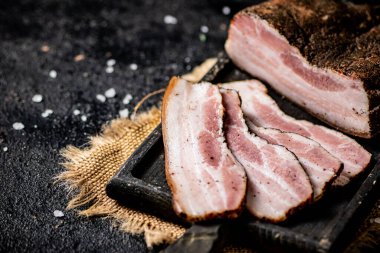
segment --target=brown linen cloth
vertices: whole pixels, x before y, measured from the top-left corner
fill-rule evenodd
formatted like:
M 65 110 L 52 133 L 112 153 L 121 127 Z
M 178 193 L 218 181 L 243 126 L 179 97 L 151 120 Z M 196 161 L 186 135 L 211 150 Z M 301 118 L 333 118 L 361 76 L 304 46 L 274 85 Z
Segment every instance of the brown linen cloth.
M 86 209 L 79 211 L 79 215 L 90 216 L 103 216 L 112 218 L 117 221 L 123 231 L 131 233 L 143 233 L 148 247 L 163 243 L 171 243 L 180 237 L 185 231 L 184 227 L 164 221 L 154 216 L 125 207 L 108 197 L 105 192 L 105 186 L 109 180 L 139 145 L 160 122 L 160 109 L 153 108 L 147 112 L 139 115 L 133 119 L 116 119 L 104 127 L 101 135 L 90 138 L 89 148 L 81 149 L 71 146 L 63 149 L 62 154 L 65 159 L 63 166 L 67 169 L 59 175 L 58 179 L 65 182 L 70 191 L 76 191 L 68 205 L 68 209 L 86 206 Z M 357 235 L 358 239 L 353 242 L 346 252 L 365 252 L 370 249 L 372 250 L 380 245 L 380 224 L 378 224 L 380 217 L 380 202 L 379 200 Z M 217 60 L 209 59 L 190 74 L 182 76 L 191 81 L 198 81 Z M 223 252 L 252 252 L 247 249 L 227 247 Z

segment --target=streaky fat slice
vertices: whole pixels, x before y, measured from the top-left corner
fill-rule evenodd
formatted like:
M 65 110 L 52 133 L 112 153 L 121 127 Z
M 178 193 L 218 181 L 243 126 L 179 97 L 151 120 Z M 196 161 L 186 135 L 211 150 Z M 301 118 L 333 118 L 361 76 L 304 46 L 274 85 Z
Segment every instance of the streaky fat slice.
M 223 131 L 223 112 L 222 99 L 218 87 L 207 83 L 192 84 L 183 79 L 173 77 L 170 82 L 164 96 L 162 111 L 162 129 L 165 151 L 165 169 L 167 181 L 173 195 L 173 206 L 176 213 L 190 221 L 198 221 L 216 218 L 236 218 L 242 209 L 245 200 L 246 188 L 246 176 L 243 168 L 236 160 L 227 147 Z
M 257 80 L 247 80 L 224 84 L 223 87 L 236 90 L 238 91 L 242 100 L 242 109 L 245 116 L 254 124 L 259 127 L 274 128 L 287 132 L 293 132 L 309 138 L 317 142 L 331 154 L 345 164 L 343 170 L 333 184 L 336 185 L 345 185 L 353 178 L 365 170 L 371 159 L 371 154 L 351 138 L 337 131 L 303 120 L 298 120 L 285 114 L 278 106 L 274 100 L 267 94 L 267 89 L 262 83 Z
M 307 175 L 294 154 L 282 146 L 270 144 L 262 138 L 249 133 L 248 128 L 244 120 L 240 105 L 240 99 L 237 91 L 221 89 L 223 104 L 226 114 L 224 124 L 225 134 L 228 146 L 238 161 L 244 166 L 248 179 L 247 206 L 248 210 L 254 215 L 259 218 L 275 222 L 283 221 L 293 212 L 312 199 L 313 193 L 311 184 Z
M 343 168 L 341 161 L 336 158 L 323 148 L 320 144 L 313 140 L 295 133 L 283 132 L 277 129 L 260 127 L 255 126 L 252 122 L 247 121 L 250 130 L 258 136 L 264 139 L 270 143 L 283 146 L 295 154 L 308 175 L 313 186 L 314 200 L 315 201 L 321 198 L 327 189 L 341 172 Z
M 246 9 L 235 15 L 230 26 L 225 48 L 229 56 L 237 66 L 254 76 L 266 81 L 276 90 L 323 121 L 344 132 L 361 137 L 370 138 L 380 132 L 380 26 L 379 3 L 374 6 L 361 4 L 357 5 L 349 2 L 336 0 L 272 0 Z

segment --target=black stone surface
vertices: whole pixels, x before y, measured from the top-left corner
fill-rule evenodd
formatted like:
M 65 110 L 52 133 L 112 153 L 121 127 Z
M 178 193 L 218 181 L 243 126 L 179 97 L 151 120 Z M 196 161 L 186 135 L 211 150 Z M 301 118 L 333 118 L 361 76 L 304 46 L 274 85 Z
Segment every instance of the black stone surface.
M 222 14 L 221 8 L 210 5 L 207 1 L 102 0 L 0 0 L 0 7 L 0 252 L 148 252 L 142 236 L 134 236 L 122 233 L 112 225 L 110 220 L 81 218 L 73 211 L 64 210 L 69 198 L 64 187 L 54 184 L 53 177 L 63 171 L 59 150 L 69 144 L 85 147 L 89 136 L 100 132 L 101 125 L 117 117 L 120 109 L 131 109 L 143 96 L 150 92 L 166 86 L 170 76 L 182 73 L 222 50 L 229 17 Z M 116 90 L 116 96 L 103 103 L 96 99 L 96 94 L 103 94 L 109 87 Z M 116 59 L 115 71 L 110 74 L 105 72 L 107 58 Z M 164 24 L 163 19 L 168 13 L 179 19 L 176 25 Z M 201 25 L 207 25 L 209 29 L 204 42 L 199 38 Z M 122 100 L 128 92 L 134 97 L 129 105 L 123 105 Z M 32 102 L 33 94 L 43 94 L 43 100 L 40 104 Z M 14 130 L 12 124 L 19 121 L 25 125 L 24 130 Z M 60 218 L 54 217 L 53 210 L 62 210 L 66 216 Z M 80 53 L 85 55 L 85 60 L 76 63 L 73 58 Z M 40 115 L 48 108 L 54 111 L 47 119 Z M 158 103 L 158 97 L 144 104 L 144 108 Z M 55 79 L 49 77 L 49 70 L 56 70 L 58 75 Z M 138 65 L 137 71 L 132 71 L 129 66 L 132 62 Z M 50 46 L 49 52 L 41 52 L 42 45 Z M 75 109 L 81 110 L 80 116 L 72 114 Z M 86 115 L 87 121 L 81 121 L 81 115 Z

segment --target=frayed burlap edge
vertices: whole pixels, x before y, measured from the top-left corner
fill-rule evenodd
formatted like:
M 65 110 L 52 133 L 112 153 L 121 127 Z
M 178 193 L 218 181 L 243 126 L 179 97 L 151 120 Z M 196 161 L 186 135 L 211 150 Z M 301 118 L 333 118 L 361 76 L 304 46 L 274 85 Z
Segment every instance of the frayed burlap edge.
M 114 218 L 117 222 L 121 230 L 134 234 L 139 233 L 143 233 L 148 247 L 163 243 L 170 243 L 177 239 L 185 232 L 184 228 L 178 225 L 166 222 L 154 216 L 143 213 L 120 205 L 106 195 L 105 188 L 108 181 L 116 172 L 121 165 L 155 127 L 160 121 L 160 112 L 157 108 L 153 108 L 149 112 L 138 115 L 133 121 L 128 119 L 117 119 L 113 121 L 108 125 L 104 127 L 101 135 L 91 138 L 87 148 L 81 149 L 71 146 L 64 149 L 61 153 L 65 160 L 62 165 L 67 169 L 56 178 L 60 181 L 65 183 L 71 194 L 72 198 L 69 202 L 67 208 L 70 209 L 81 207 L 87 205 L 89 206 L 79 212 L 80 215 L 88 216 L 102 216 Z

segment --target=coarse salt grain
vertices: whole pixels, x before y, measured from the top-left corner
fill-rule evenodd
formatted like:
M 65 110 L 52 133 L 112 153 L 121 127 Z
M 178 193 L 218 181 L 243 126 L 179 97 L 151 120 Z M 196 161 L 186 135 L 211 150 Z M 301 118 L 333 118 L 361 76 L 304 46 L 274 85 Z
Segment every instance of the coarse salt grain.
M 105 96 L 101 94 L 97 94 L 96 96 L 97 100 L 99 100 L 101 102 L 105 102 L 106 101 L 106 97 Z
M 111 66 L 107 66 L 105 70 L 106 73 L 110 73 L 109 74 L 114 72 L 114 68 Z
M 114 59 L 109 59 L 108 61 L 107 59 L 106 65 L 109 66 L 114 66 L 116 64 L 116 60 Z
M 49 116 L 53 113 L 53 110 L 49 109 L 47 109 L 40 115 L 45 118 Z
M 32 101 L 36 103 L 38 103 L 42 102 L 43 98 L 44 97 L 40 94 L 36 94 L 32 97 Z
M 231 12 L 231 11 L 230 7 L 226 6 L 225 5 L 222 9 L 222 13 L 225 15 L 229 15 Z
M 184 59 L 185 63 L 190 63 L 191 59 L 190 57 L 185 57 Z
M 6 152 L 8 151 L 8 147 L 3 147 L 3 151 Z
M 129 64 L 131 65 L 129 66 L 131 70 L 133 70 L 134 71 L 138 69 L 138 65 L 134 63 L 131 63 L 133 64 Z
M 171 15 L 165 15 L 164 18 L 164 23 L 167 24 L 177 24 L 178 22 L 177 18 Z
M 199 39 L 201 42 L 205 42 L 207 39 L 206 35 L 202 33 L 200 34 L 199 35 Z
M 52 69 L 49 73 L 50 78 L 51 78 L 55 79 L 57 76 L 57 71 L 53 70 Z
M 208 27 L 203 25 L 203 27 L 202 25 L 200 29 L 202 33 L 208 33 L 209 32 L 209 28 Z
M 34 128 L 38 128 L 38 126 L 36 125 L 33 126 Z
M 113 88 L 111 88 L 107 90 L 106 89 L 105 93 L 104 93 L 107 98 L 111 98 L 115 97 L 116 93 L 115 89 Z
M 76 109 L 73 111 L 74 116 L 75 115 L 79 115 L 80 114 L 80 110 Z
M 380 224 L 380 218 L 376 218 L 375 217 L 374 222 Z
M 24 129 L 24 124 L 20 122 L 17 122 L 13 123 L 13 129 L 17 130 L 21 130 Z
M 86 115 L 82 115 L 81 118 L 82 121 L 85 122 L 87 121 L 87 116 Z
M 131 94 L 127 94 L 124 98 L 122 102 L 124 104 L 129 104 L 132 99 L 133 98 Z
M 55 218 L 56 217 L 59 218 L 64 217 L 64 213 L 63 212 L 59 210 L 55 210 L 53 213 Z
M 121 118 L 127 118 L 129 115 L 129 110 L 127 109 L 123 109 L 119 111 L 119 114 Z

